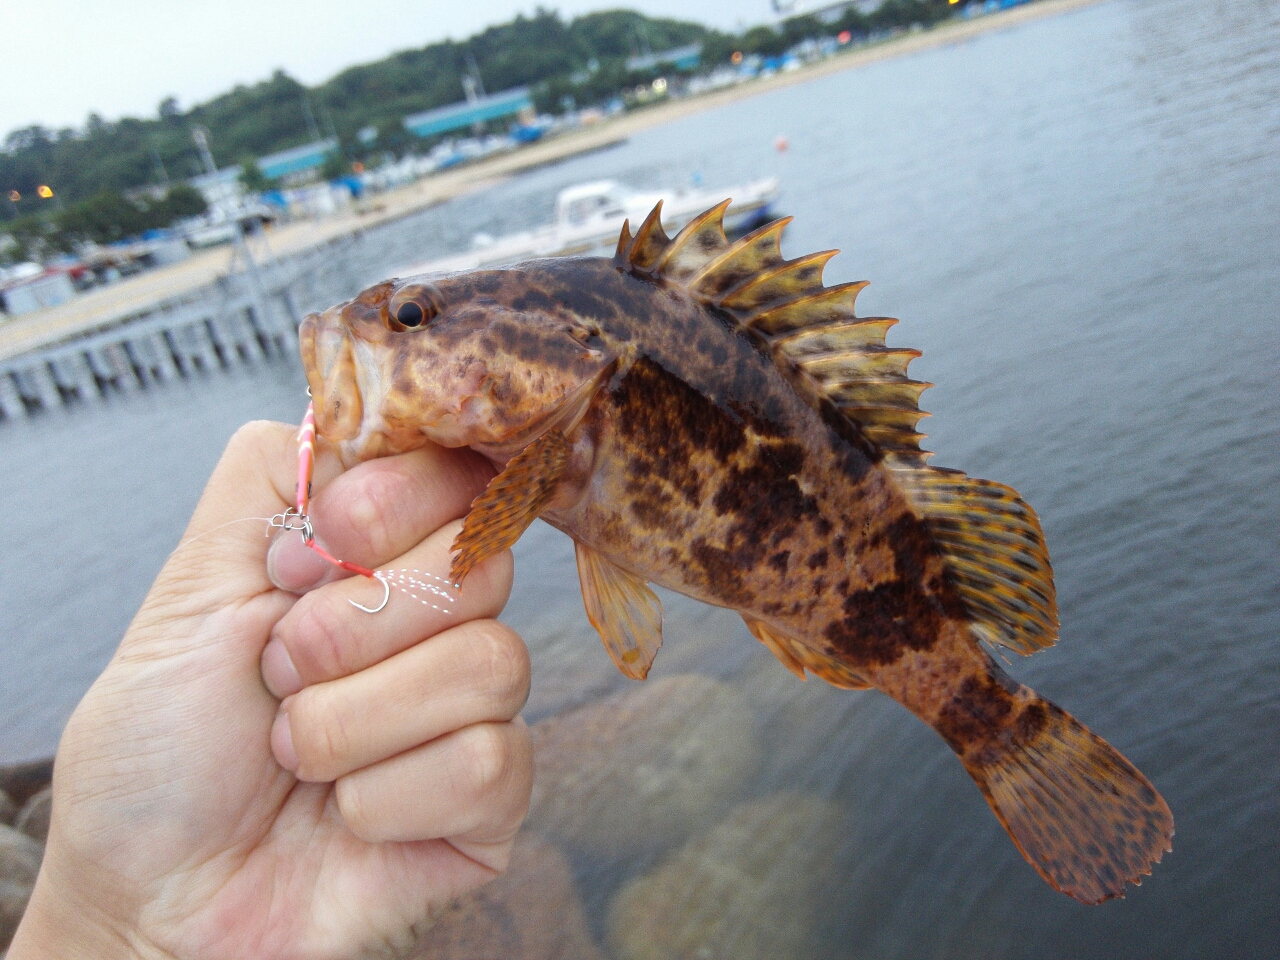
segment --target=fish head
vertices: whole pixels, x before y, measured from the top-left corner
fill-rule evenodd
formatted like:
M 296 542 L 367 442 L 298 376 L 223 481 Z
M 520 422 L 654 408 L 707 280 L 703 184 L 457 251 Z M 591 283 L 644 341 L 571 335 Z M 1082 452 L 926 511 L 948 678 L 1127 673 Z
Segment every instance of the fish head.
M 518 267 L 435 278 L 392 279 L 372 286 L 349 301 L 304 318 L 299 333 L 302 358 L 315 409 L 318 434 L 338 444 L 344 464 L 405 452 L 432 442 L 448 447 L 472 447 L 501 464 L 550 428 L 569 429 L 579 418 L 614 359 L 593 323 L 576 315 L 540 286 L 539 271 Z

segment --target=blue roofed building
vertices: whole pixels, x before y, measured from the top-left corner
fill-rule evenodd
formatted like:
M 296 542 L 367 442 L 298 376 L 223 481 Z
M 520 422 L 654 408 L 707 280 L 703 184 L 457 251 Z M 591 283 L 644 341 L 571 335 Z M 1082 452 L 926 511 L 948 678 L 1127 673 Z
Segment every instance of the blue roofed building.
M 329 155 L 338 149 L 338 143 L 335 137 L 325 139 L 258 158 L 257 165 L 263 176 L 270 180 L 275 180 L 289 175 L 307 172 L 322 166 Z
M 483 96 L 405 117 L 402 122 L 405 129 L 419 137 L 428 137 L 470 127 L 477 124 L 517 115 L 524 111 L 533 111 L 533 104 L 528 87 L 519 87 L 497 93 Z
M 626 62 L 627 70 L 633 72 L 653 70 L 661 65 L 670 64 L 679 70 L 693 70 L 699 66 L 703 46 L 700 42 L 659 52 L 629 57 Z

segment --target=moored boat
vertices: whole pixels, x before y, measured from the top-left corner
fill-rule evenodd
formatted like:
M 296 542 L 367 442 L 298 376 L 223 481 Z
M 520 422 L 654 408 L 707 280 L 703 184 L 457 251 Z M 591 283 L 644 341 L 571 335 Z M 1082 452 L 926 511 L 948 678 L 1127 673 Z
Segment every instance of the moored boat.
M 442 274 L 512 263 L 529 259 L 587 253 L 601 248 L 613 249 L 625 220 L 637 226 L 659 200 L 663 201 L 662 224 L 671 235 L 696 215 L 730 196 L 733 200 L 724 217 L 726 230 L 732 234 L 745 232 L 769 220 L 779 192 L 778 178 L 768 178 L 722 189 L 694 187 L 639 192 L 610 179 L 569 186 L 557 195 L 555 221 L 547 226 L 494 238 L 477 234 L 469 251 L 420 263 L 396 271 L 396 275 Z

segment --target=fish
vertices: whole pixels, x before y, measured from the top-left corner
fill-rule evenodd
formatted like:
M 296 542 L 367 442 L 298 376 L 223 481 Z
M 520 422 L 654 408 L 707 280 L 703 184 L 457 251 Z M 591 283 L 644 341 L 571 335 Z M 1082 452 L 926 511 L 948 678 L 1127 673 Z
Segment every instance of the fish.
M 662 606 L 650 583 L 740 613 L 752 635 L 801 680 L 811 674 L 841 689 L 879 689 L 932 727 L 957 756 L 1024 857 L 1052 887 L 1088 905 L 1121 896 L 1171 850 L 1174 817 L 1151 782 L 1106 741 L 1002 670 L 995 652 L 1033 653 L 1057 642 L 1059 624 L 1051 563 L 1037 513 L 1010 487 L 926 463 L 918 399 L 929 384 L 908 376 L 919 350 L 885 345 L 894 317 L 857 317 L 854 302 L 865 281 L 825 286 L 821 274 L 836 250 L 785 259 L 780 248 L 786 217 L 730 243 L 722 227 L 727 200 L 667 236 L 659 204 L 635 231 L 625 223 L 613 256 L 547 259 L 461 274 L 390 279 L 302 322 L 298 339 L 320 434 L 336 445 L 347 465 L 432 444 L 478 451 L 499 471 L 471 506 L 455 543 L 451 580 L 460 584 L 476 563 L 511 546 L 538 517 L 572 537 L 586 614 L 620 672 L 643 681 L 662 643 Z

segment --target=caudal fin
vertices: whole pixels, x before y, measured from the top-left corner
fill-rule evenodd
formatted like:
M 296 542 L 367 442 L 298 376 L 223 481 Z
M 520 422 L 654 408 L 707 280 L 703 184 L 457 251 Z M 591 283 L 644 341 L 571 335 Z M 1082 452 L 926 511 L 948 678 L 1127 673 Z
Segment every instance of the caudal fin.
M 1124 895 L 1126 882 L 1138 883 L 1171 847 L 1174 823 L 1168 806 L 1143 774 L 1112 747 L 1058 707 L 1038 697 L 1029 709 L 1043 708 L 1043 725 L 1032 736 L 1001 750 L 986 750 L 964 763 L 1023 856 L 1056 889 L 1084 903 L 1095 904 Z

